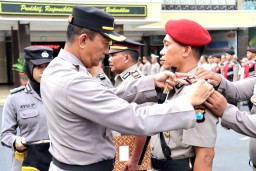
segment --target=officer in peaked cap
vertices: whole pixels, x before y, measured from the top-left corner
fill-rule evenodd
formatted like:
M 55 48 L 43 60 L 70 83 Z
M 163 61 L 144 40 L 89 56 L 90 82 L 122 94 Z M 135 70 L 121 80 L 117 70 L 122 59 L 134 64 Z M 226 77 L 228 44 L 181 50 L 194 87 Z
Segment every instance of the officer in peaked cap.
M 111 71 L 117 74 L 115 78 L 115 82 L 114 86 L 116 87 L 120 85 L 121 83 L 126 82 L 132 79 L 138 78 L 144 75 L 142 73 L 138 68 L 137 63 L 139 56 L 139 50 L 141 46 L 143 46 L 144 45 L 140 43 L 129 39 L 124 40 L 126 41 L 120 42 L 116 42 L 116 41 L 110 46 L 109 55 L 109 64 Z
M 68 20 L 70 24 L 81 27 L 81 28 L 85 28 L 98 32 L 104 36 L 116 41 L 124 41 L 125 37 L 114 32 L 114 17 L 108 13 L 104 12 L 104 11 L 97 8 L 93 8 L 88 6 L 74 6 L 72 14 L 73 15 L 69 16 L 69 20 Z
M 161 105 L 165 108 L 164 113 L 158 105 L 149 107 L 140 107 L 134 102 L 141 103 L 156 100 L 156 91 L 155 86 L 162 87 L 169 76 L 174 77 L 171 72 L 165 72 L 157 75 L 139 79 L 128 82 L 127 86 L 123 86 L 113 89 L 107 88 L 99 81 L 91 77 L 87 69 L 98 65 L 109 52 L 109 45 L 111 40 L 124 41 L 124 37 L 119 35 L 114 32 L 114 18 L 109 14 L 97 8 L 88 6 L 75 6 L 69 20 L 66 37 L 66 42 L 64 48 L 59 53 L 57 57 L 49 64 L 42 77 L 41 88 L 41 92 L 47 119 L 51 144 L 49 151 L 53 156 L 49 171 L 70 170 L 103 171 L 112 171 L 115 157 L 115 147 L 112 140 L 112 134 L 111 129 L 129 135 L 143 135 L 152 134 L 161 130 L 169 130 L 176 129 L 181 127 L 190 128 L 194 125 L 195 120 L 194 111 L 192 105 L 203 103 L 205 99 L 211 92 L 207 85 L 195 84 L 201 86 L 205 88 L 196 88 L 197 92 L 192 92 L 193 97 L 199 93 L 205 98 L 196 99 L 189 96 L 182 97 L 180 102 L 170 102 Z M 177 117 L 171 114 L 173 110 L 177 113 L 183 111 L 184 115 Z M 185 111 L 175 105 L 182 104 L 188 107 Z M 171 123 L 167 124 L 166 119 L 173 120 Z M 171 80 L 170 86 L 175 83 Z M 178 82 L 183 82 L 180 78 Z M 177 74 L 178 77 L 183 74 Z M 155 124 L 152 124 L 153 119 Z
M 109 55 L 109 64 L 111 71 L 117 74 L 115 78 L 115 82 L 114 86 L 116 87 L 122 85 L 120 84 L 126 85 L 129 81 L 140 78 L 144 76 L 139 67 L 137 63 L 139 57 L 139 53 L 140 47 L 144 45 L 138 42 L 132 40 L 126 39 L 125 41 L 121 42 L 113 42 L 112 46 L 110 46 Z M 136 162 L 136 159 L 140 157 L 141 153 L 136 153 L 135 151 L 127 163 L 126 161 L 125 171 L 126 170 L 137 170 L 138 162 Z M 142 145 L 144 144 L 140 142 L 145 142 L 146 137 L 144 136 L 136 136 L 135 138 L 133 150 L 134 150 Z M 130 140 L 125 140 L 132 142 L 134 137 L 130 136 L 129 135 Z M 121 135 L 116 132 L 115 131 L 113 135 Z
M 46 143 L 37 142 L 40 140 L 49 140 L 46 116 L 43 109 L 43 105 L 40 92 L 40 86 L 41 78 L 42 74 L 47 66 L 53 58 L 53 50 L 47 47 L 41 46 L 29 46 L 24 49 L 24 56 L 26 60 L 26 66 L 25 64 L 26 73 L 28 77 L 28 83 L 24 86 L 11 90 L 9 95 L 7 99 L 2 112 L 3 116 L 1 136 L 1 143 L 6 146 L 12 149 L 14 153 L 12 163 L 12 170 L 25 170 L 29 168 L 36 170 L 48 170 L 51 160 L 51 156 L 48 150 L 49 148 L 49 141 Z M 39 145 L 26 146 L 25 144 L 36 141 Z M 16 129 L 19 128 L 20 132 L 18 135 Z M 45 147 L 42 150 L 41 146 Z M 39 146 L 41 149 L 38 151 Z

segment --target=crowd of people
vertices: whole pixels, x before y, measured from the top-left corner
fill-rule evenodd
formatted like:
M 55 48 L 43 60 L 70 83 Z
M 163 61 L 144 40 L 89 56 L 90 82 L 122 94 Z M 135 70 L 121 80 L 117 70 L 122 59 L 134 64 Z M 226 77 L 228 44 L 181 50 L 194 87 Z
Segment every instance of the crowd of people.
M 252 102 L 252 113 L 255 113 L 256 96 L 255 83 L 255 61 L 256 48 L 247 48 L 247 60 L 243 59 L 244 64 L 239 64 L 234 57 L 234 49 L 230 48 L 224 55 L 216 54 L 207 57 L 203 55 L 204 46 L 211 42 L 211 37 L 208 31 L 199 24 L 193 21 L 185 19 L 177 20 L 169 20 L 165 25 L 166 36 L 163 40 L 163 48 L 160 53 L 160 57 L 154 53 L 150 55 L 151 62 L 145 57 L 139 58 L 139 49 L 143 44 L 136 42 L 114 32 L 114 20 L 113 16 L 99 9 L 88 6 L 74 6 L 68 25 L 65 46 L 53 60 L 52 49 L 39 46 L 31 46 L 24 49 L 24 53 L 29 81 L 25 87 L 14 89 L 8 97 L 3 109 L 3 121 L 1 131 L 1 143 L 13 150 L 13 160 L 12 171 L 16 171 L 33 169 L 55 171 L 113 171 L 116 158 L 116 148 L 113 142 L 113 136 L 131 135 L 135 137 L 133 152 L 122 170 L 129 171 L 136 171 L 148 141 L 150 140 L 151 158 L 151 168 L 155 171 L 211 171 L 215 153 L 214 151 L 217 134 L 216 126 L 220 117 L 223 126 L 252 137 L 250 143 L 250 158 L 254 170 L 256 163 L 256 134 L 256 116 L 240 111 L 234 104 L 239 100 L 247 100 Z M 102 69 L 102 60 L 109 54 L 109 65 L 112 72 L 116 74 L 114 85 L 109 79 Z M 44 154 L 44 158 L 38 155 L 38 151 Z M 158 98 L 165 97 L 161 103 Z M 17 135 L 17 128 L 21 130 Z M 161 57 L 160 66 L 158 61 Z

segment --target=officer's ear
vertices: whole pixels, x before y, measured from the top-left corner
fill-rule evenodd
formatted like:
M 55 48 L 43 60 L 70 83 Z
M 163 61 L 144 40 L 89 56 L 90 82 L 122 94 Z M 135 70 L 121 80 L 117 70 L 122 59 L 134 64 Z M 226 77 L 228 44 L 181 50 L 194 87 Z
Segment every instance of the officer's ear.
M 130 60 L 130 55 L 126 54 L 124 55 L 125 57 L 125 63 L 128 63 Z
M 81 48 L 84 48 L 86 44 L 87 38 L 88 40 L 88 35 L 86 34 L 83 34 L 79 35 L 78 41 Z
M 192 54 L 192 50 L 191 46 L 184 46 L 183 51 L 182 57 L 183 56 L 185 58 L 189 56 L 190 54 L 191 52 Z

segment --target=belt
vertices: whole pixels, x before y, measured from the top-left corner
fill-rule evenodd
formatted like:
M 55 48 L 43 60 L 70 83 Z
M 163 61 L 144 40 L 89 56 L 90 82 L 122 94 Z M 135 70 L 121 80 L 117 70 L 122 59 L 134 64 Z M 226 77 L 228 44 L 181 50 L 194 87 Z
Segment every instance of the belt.
M 112 171 L 114 167 L 114 159 L 106 160 L 95 163 L 88 165 L 71 165 L 63 163 L 59 161 L 53 157 L 52 160 L 53 163 L 58 167 L 63 170 L 72 171 L 104 171 Z
M 192 171 L 193 167 L 193 165 L 195 158 L 193 157 L 189 158 L 173 160 L 159 160 L 155 158 L 151 158 L 151 163 L 153 168 L 157 170 L 166 171 Z

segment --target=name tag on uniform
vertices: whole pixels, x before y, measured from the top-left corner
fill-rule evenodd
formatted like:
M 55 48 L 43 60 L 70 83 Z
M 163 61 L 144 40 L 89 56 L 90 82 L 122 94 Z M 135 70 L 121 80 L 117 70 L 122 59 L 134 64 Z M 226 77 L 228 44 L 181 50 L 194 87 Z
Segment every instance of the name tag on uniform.
M 128 161 L 129 159 L 129 146 L 119 146 L 119 161 Z

